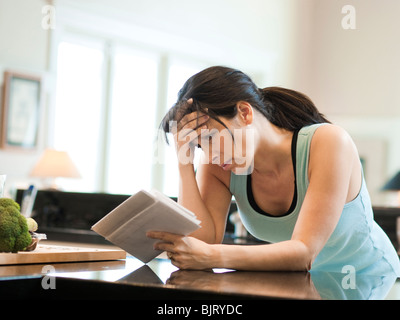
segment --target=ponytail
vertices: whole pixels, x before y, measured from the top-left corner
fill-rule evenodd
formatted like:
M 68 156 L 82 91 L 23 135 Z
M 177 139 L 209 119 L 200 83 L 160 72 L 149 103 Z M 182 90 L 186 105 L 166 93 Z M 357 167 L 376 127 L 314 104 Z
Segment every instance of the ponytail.
M 296 130 L 308 125 L 319 123 L 330 123 L 318 110 L 313 103 L 305 94 L 289 89 L 277 87 L 268 87 L 259 90 L 263 100 L 263 106 L 257 109 L 266 116 L 269 121 L 279 127 L 292 131 Z

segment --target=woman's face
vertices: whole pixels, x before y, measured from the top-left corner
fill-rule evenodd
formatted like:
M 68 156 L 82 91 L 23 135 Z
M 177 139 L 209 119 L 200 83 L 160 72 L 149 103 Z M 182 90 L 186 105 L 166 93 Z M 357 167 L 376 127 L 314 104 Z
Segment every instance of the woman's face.
M 207 129 L 202 129 L 199 138 L 198 143 L 201 147 L 204 153 L 204 160 L 208 163 L 218 164 L 223 170 L 232 171 L 236 174 L 249 174 L 253 168 L 254 154 L 254 133 L 252 127 L 244 124 L 236 118 L 228 119 L 221 117 L 219 119 L 227 126 L 225 127 L 217 121 L 211 118 L 207 123 Z

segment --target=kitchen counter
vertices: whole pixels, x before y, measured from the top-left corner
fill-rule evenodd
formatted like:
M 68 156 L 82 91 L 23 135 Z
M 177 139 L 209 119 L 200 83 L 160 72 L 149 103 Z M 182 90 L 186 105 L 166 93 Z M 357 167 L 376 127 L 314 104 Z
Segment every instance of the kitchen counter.
M 168 300 L 201 300 L 226 299 L 230 300 L 269 299 L 341 299 L 400 299 L 400 284 L 398 279 L 389 276 L 375 277 L 358 274 L 353 276 L 347 273 L 311 272 L 248 272 L 223 269 L 215 269 L 208 271 L 189 271 L 178 270 L 163 254 L 146 265 L 132 256 L 127 255 L 126 259 L 107 261 L 77 262 L 45 264 L 0 265 L 0 299 L 10 298 L 65 299 L 101 299 Z
M 38 299 L 110 299 L 180 300 L 187 299 L 195 300 L 204 299 L 208 300 L 219 299 L 237 300 L 262 299 L 309 299 L 316 300 L 333 299 L 337 300 L 348 299 L 400 299 L 400 284 L 399 279 L 387 276 L 378 277 L 356 274 L 353 279 L 349 273 L 309 272 L 248 272 L 223 269 L 215 269 L 208 271 L 189 271 L 179 270 L 171 264 L 164 254 L 146 264 L 129 255 L 122 260 L 37 264 L 7 265 L 0 266 L 0 299 L 21 299 L 34 297 Z M 99 245 L 98 248 L 113 248 Z M 352 289 L 351 282 L 355 285 Z

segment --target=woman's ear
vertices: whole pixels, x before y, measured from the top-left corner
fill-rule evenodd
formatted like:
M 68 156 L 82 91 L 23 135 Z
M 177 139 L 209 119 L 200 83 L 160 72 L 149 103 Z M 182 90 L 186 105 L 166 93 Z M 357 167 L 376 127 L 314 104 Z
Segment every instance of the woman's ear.
M 238 118 L 242 124 L 247 125 L 248 125 L 252 124 L 254 117 L 253 109 L 251 105 L 249 103 L 242 101 L 241 101 L 237 103 L 238 114 Z

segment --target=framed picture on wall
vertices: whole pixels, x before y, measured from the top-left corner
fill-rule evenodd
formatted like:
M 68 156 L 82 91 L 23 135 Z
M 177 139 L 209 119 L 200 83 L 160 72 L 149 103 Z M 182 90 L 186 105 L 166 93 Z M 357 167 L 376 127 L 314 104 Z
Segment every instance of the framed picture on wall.
M 5 71 L 4 78 L 1 125 L 1 137 L 0 144 L 2 148 L 34 149 L 37 145 L 41 99 L 41 78 L 37 76 Z

